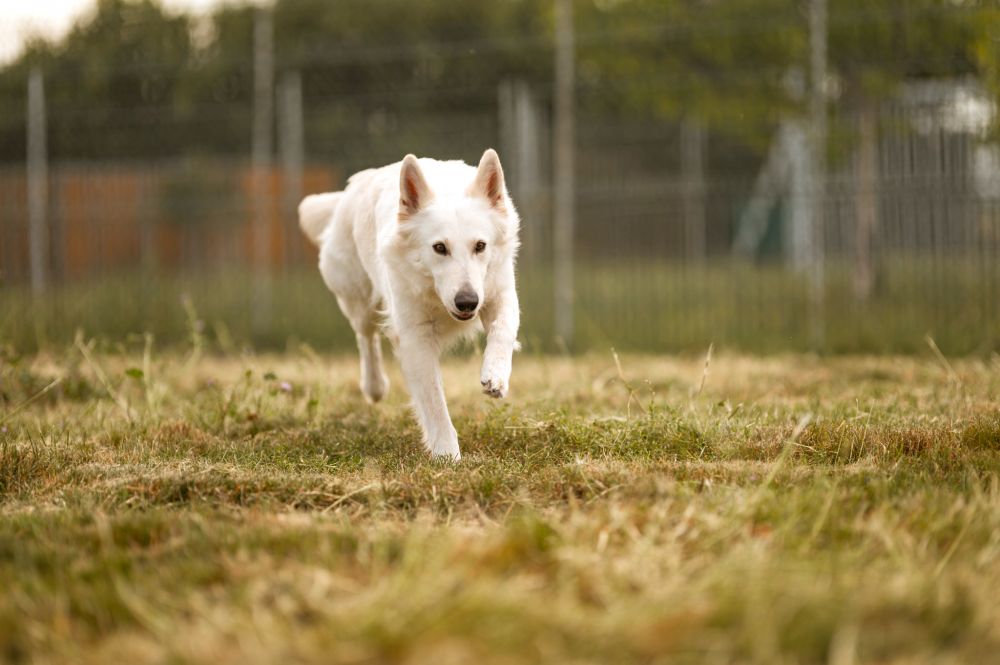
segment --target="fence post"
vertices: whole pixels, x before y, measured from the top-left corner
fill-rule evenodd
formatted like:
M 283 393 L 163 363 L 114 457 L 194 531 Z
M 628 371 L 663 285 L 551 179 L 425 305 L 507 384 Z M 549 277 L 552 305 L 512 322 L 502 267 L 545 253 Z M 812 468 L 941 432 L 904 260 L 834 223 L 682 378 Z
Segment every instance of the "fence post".
M 809 171 L 812 206 L 811 264 L 809 283 L 810 334 L 812 347 L 817 350 L 823 348 L 825 333 L 824 311 L 825 291 L 825 231 L 826 171 L 825 167 L 826 145 L 826 100 L 825 87 L 827 75 L 827 0 L 810 0 L 809 8 L 810 78 L 811 84 L 809 105 L 811 130 L 810 143 L 811 167 Z
M 540 118 L 538 106 L 529 84 L 521 80 L 503 81 L 499 86 L 498 95 L 502 157 L 509 170 L 509 183 L 521 214 L 521 244 L 520 258 L 522 263 L 536 264 L 541 255 L 543 232 L 539 221 L 543 218 L 540 202 L 542 190 L 542 170 Z
M 689 116 L 683 119 L 681 125 L 681 146 L 682 202 L 685 238 L 685 246 L 687 258 L 699 261 L 705 260 L 707 239 L 705 200 L 704 153 L 705 134 L 702 122 L 697 118 Z
M 541 129 L 540 112 L 536 98 L 527 82 L 521 81 L 515 86 L 514 107 L 517 131 L 517 159 L 518 183 L 521 200 L 525 208 L 527 223 L 522 227 L 527 248 L 526 258 L 537 263 L 543 246 L 543 229 L 539 221 L 543 218 L 541 202 L 543 193 L 542 150 L 543 131 Z
M 786 121 L 782 129 L 788 157 L 788 193 L 789 199 L 787 228 L 787 235 L 784 240 L 786 260 L 798 277 L 803 275 L 810 289 L 815 267 L 817 246 L 815 237 L 819 229 L 816 220 L 815 158 L 809 126 L 798 119 Z M 810 308 L 812 307 L 812 291 L 810 291 Z
M 283 200 L 284 215 L 290 220 L 294 219 L 297 207 L 303 195 L 304 145 L 304 128 L 301 74 L 297 71 L 284 73 L 280 87 L 279 124 L 279 141 L 282 166 Z M 286 261 L 298 256 L 297 248 L 302 244 L 295 242 L 288 242 L 292 235 L 290 231 L 297 231 L 297 225 L 286 223 L 281 225 Z
M 554 254 L 555 264 L 554 279 L 555 333 L 567 345 L 572 343 L 574 331 L 574 279 L 573 266 L 574 244 L 574 200 L 575 136 L 574 117 L 575 95 L 573 0 L 556 0 L 555 107 L 554 150 Z
M 254 87 L 252 149 L 253 195 L 253 251 L 254 291 L 252 321 L 253 330 L 258 333 L 270 323 L 272 301 L 269 257 L 270 241 L 270 217 L 272 206 L 270 183 L 273 150 L 274 92 L 273 16 L 268 8 L 258 7 L 255 11 L 253 49 L 253 71 Z
M 49 262 L 48 194 L 49 184 L 44 76 L 39 66 L 34 66 L 30 71 L 28 81 L 27 114 L 27 168 L 30 280 L 32 290 L 37 296 L 47 289 Z
M 869 299 L 873 290 L 876 278 L 873 251 L 873 242 L 878 220 L 878 203 L 876 192 L 878 177 L 878 134 L 876 110 L 873 102 L 866 98 L 862 100 L 858 115 L 859 141 L 855 158 L 855 220 L 854 293 L 857 300 L 865 302 Z

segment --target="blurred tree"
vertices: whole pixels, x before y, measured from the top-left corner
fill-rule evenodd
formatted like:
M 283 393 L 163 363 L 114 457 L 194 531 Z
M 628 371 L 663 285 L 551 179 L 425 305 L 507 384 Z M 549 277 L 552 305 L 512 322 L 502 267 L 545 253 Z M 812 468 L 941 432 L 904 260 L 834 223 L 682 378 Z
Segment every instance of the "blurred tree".
M 893 93 L 900 82 L 911 79 L 949 77 L 979 74 L 979 68 L 974 52 L 978 33 L 989 26 L 980 22 L 980 15 L 970 3 L 941 0 L 917 0 L 872 2 L 868 0 L 839 0 L 830 4 L 829 56 L 832 68 L 839 78 L 843 94 L 852 98 L 867 97 L 877 98 Z
M 20 58 L 0 70 L 0 161 L 23 160 L 23 92 L 29 64 L 41 63 L 46 71 L 50 104 L 51 150 L 57 158 L 144 157 L 200 153 L 245 154 L 249 151 L 252 79 L 252 12 L 248 5 L 225 4 L 203 19 L 167 11 L 155 0 L 99 0 L 66 37 L 54 43 L 34 41 Z M 495 110 L 497 84 L 513 77 L 536 84 L 543 93 L 552 78 L 552 0 L 373 0 L 369 1 L 275 0 L 277 72 L 293 69 L 302 71 L 307 109 L 322 108 L 310 118 L 309 135 L 324 145 L 378 119 L 393 132 L 393 118 L 432 111 L 446 118 Z M 798 111 L 808 44 L 803 0 L 576 0 L 580 112 L 637 119 L 698 117 L 707 123 L 713 136 L 726 136 L 761 152 L 780 117 Z M 830 64 L 843 103 L 891 95 L 899 82 L 914 77 L 977 75 L 1000 92 L 998 9 L 986 0 L 838 0 L 830 3 Z
M 693 116 L 703 119 L 713 130 L 758 142 L 768 135 L 784 110 L 794 104 L 787 81 L 804 62 L 805 23 L 797 4 L 786 0 L 732 0 L 720 3 L 697 0 L 598 0 L 584 3 L 579 15 L 581 80 L 586 89 L 583 100 L 590 99 L 598 109 L 627 114 L 678 118 Z
M 49 105 L 50 150 L 61 157 L 135 157 L 180 147 L 185 133 L 184 118 L 178 116 L 178 96 L 183 86 L 183 74 L 193 55 L 190 20 L 187 16 L 167 14 L 154 0 L 99 0 L 94 10 L 86 16 L 59 43 L 33 42 L 20 60 L 3 72 L 4 87 L 12 87 L 31 62 L 44 67 Z M 104 131 L 114 126 L 115 132 Z
M 984 0 L 975 4 L 975 13 L 967 20 L 972 24 L 974 36 L 969 46 L 980 79 L 987 87 L 996 104 L 1000 108 L 1000 6 Z M 1000 112 L 998 112 L 991 127 L 993 140 L 1000 140 Z
M 797 110 L 802 100 L 808 49 L 805 2 L 784 0 L 732 0 L 720 3 L 701 0 L 598 0 L 580 3 L 581 75 L 584 85 L 596 92 L 591 98 L 605 110 L 680 118 L 691 114 L 706 119 L 715 131 L 742 135 L 755 141 L 769 135 L 761 130 L 776 122 L 781 114 Z M 917 78 L 975 76 L 998 78 L 997 58 L 1000 11 L 975 0 L 839 0 L 829 3 L 829 69 L 841 101 L 854 104 L 895 94 L 900 83 Z
M 253 92 L 253 52 L 254 8 L 250 4 L 234 5 L 225 4 L 204 20 L 205 40 L 196 53 L 193 65 L 184 72 L 188 94 L 184 99 L 194 117 L 189 125 L 187 147 L 189 152 L 246 157 L 250 154 Z

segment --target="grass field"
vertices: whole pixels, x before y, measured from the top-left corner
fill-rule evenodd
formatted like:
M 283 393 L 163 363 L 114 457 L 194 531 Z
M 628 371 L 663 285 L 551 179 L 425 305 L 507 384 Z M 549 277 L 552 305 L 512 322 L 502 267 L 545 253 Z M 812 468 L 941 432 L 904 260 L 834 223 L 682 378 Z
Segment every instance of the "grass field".
M 52 663 L 267 663 L 272 662 L 431 663 L 851 663 L 998 662 L 1000 650 L 1000 359 L 770 357 L 766 360 L 720 353 L 706 366 L 704 357 L 621 356 L 619 369 L 610 353 L 577 358 L 518 356 L 510 400 L 497 403 L 479 395 L 474 358 L 454 358 L 446 366 L 447 389 L 465 457 L 460 464 L 430 462 L 420 450 L 395 366 L 389 403 L 369 408 L 357 392 L 353 357 L 318 357 L 306 348 L 279 355 L 164 355 L 132 348 L 102 350 L 80 339 L 69 351 L 22 357 L 7 351 L 0 372 L 0 661 Z
M 925 353 L 928 333 L 948 355 L 981 355 L 1000 350 L 1000 264 L 982 255 L 946 257 L 908 256 L 885 260 L 876 292 L 868 303 L 858 303 L 852 295 L 850 266 L 842 261 L 828 261 L 825 303 L 816 322 L 809 304 L 807 279 L 777 263 L 754 264 L 722 260 L 699 264 L 655 260 L 581 261 L 576 265 L 575 338 L 569 345 L 574 352 L 604 351 L 611 347 L 638 352 L 702 352 L 711 342 L 748 353 L 802 351 L 829 353 Z M 25 285 L 0 287 L 0 337 L 24 351 L 70 344 L 78 329 L 98 339 L 116 341 L 150 332 L 162 346 L 184 344 L 189 337 L 192 319 L 199 321 L 208 340 L 227 351 L 247 345 L 255 349 L 284 350 L 303 342 L 326 352 L 353 351 L 354 336 L 314 267 L 302 266 L 273 276 L 270 315 L 254 320 L 255 296 L 247 284 L 258 284 L 251 273 L 237 269 L 175 275 L 126 272 L 97 279 L 70 280 L 42 298 L 34 298 Z M 553 327 L 552 270 L 530 265 L 518 269 L 523 325 L 520 336 L 527 351 L 560 352 L 566 349 Z M 818 346 L 812 333 L 815 326 L 824 332 Z

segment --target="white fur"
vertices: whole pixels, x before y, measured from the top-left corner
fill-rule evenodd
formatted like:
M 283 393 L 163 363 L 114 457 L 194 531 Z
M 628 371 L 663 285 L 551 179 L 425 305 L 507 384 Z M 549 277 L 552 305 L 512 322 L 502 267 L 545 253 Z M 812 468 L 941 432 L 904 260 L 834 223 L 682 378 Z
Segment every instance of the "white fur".
M 321 233 L 327 226 L 335 210 L 339 199 L 343 196 L 343 192 L 335 192 L 308 196 L 301 202 L 298 208 L 300 227 L 310 241 L 319 246 Z
M 448 412 L 439 367 L 440 354 L 452 341 L 485 328 L 487 339 L 480 380 L 484 393 L 500 399 L 507 394 L 519 323 L 519 307 L 515 288 L 514 263 L 518 246 L 519 219 L 505 187 L 501 165 L 495 151 L 489 149 L 476 169 L 460 161 L 440 161 L 407 156 L 402 162 L 352 175 L 344 191 L 307 197 L 299 207 L 300 225 L 308 237 L 320 247 L 319 271 L 355 331 L 361 358 L 361 390 L 372 403 L 386 395 L 389 385 L 382 366 L 380 331 L 388 337 L 400 362 L 427 450 L 433 455 L 460 459 L 458 440 Z M 467 301 L 473 293 L 479 302 L 468 321 L 463 321 L 455 299 L 461 291 Z M 449 252 L 443 257 L 433 247 L 442 242 Z M 475 251 L 478 241 L 486 244 L 482 252 Z

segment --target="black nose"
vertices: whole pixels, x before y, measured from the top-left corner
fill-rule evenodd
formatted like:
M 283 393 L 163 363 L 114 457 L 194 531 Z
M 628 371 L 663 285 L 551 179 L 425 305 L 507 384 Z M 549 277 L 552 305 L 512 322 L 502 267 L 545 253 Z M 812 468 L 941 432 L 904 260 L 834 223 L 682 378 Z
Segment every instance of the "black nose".
M 461 312 L 466 313 L 474 311 L 477 307 L 479 303 L 478 295 L 473 291 L 469 290 L 462 290 L 457 293 L 455 299 L 455 307 Z

